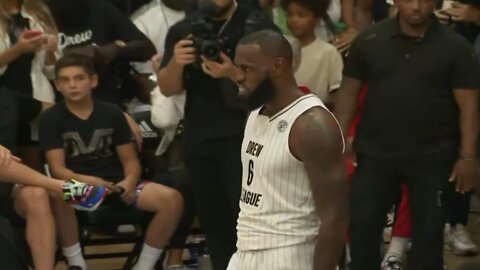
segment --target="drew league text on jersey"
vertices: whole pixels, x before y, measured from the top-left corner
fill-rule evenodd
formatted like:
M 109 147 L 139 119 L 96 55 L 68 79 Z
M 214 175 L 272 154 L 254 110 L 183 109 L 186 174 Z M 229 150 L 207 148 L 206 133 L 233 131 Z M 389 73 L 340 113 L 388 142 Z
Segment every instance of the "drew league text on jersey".
M 244 203 L 256 207 L 260 207 L 261 203 L 262 194 L 253 192 L 248 190 L 243 186 L 242 189 L 240 201 Z M 264 147 L 263 145 L 250 141 L 245 152 L 255 158 L 259 157 Z M 251 158 L 248 163 L 247 186 L 251 186 L 253 182 L 254 178 L 254 162 Z

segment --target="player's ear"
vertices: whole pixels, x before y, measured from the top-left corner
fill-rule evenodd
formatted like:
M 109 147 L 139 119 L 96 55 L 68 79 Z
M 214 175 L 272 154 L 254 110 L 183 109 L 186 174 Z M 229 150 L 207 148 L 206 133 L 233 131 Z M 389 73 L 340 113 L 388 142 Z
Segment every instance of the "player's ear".
M 285 59 L 280 57 L 278 57 L 274 60 L 272 70 L 272 75 L 276 77 L 283 76 L 284 73 L 286 68 L 287 68 L 287 65 L 289 65 Z

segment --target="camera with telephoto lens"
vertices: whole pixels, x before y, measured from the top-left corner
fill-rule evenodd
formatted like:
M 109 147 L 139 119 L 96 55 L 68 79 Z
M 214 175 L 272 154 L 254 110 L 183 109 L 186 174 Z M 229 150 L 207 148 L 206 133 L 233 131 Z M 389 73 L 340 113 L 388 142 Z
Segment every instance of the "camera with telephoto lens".
M 195 47 L 197 54 L 197 65 L 201 63 L 200 55 L 212 61 L 221 62 L 221 53 L 224 49 L 224 43 L 223 39 L 219 37 L 221 30 L 215 29 L 214 23 L 211 17 L 215 12 L 216 6 L 213 0 L 190 0 L 190 6 L 189 11 L 186 16 L 191 28 L 193 46 Z
M 218 62 L 221 62 L 221 53 L 223 49 L 223 40 L 217 36 L 217 32 L 216 34 L 212 23 L 208 18 L 208 17 L 201 13 L 197 13 L 196 15 L 191 17 L 190 23 L 192 30 L 192 38 L 194 46 L 197 52 L 198 57 L 199 59 L 201 55 L 210 60 Z

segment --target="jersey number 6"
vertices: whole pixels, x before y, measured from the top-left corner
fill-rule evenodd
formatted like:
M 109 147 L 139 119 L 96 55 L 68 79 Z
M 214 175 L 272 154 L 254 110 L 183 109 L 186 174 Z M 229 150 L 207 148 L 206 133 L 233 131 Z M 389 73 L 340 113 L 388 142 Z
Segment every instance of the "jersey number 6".
M 247 185 L 249 186 L 251 185 L 253 181 L 254 175 L 253 168 L 254 170 L 254 162 L 251 160 L 249 160 L 248 171 Z

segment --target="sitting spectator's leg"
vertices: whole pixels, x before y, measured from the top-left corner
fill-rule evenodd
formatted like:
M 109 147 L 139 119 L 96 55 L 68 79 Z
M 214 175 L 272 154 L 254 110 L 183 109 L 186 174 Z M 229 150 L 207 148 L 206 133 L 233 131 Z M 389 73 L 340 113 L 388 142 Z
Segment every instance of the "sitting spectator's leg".
M 18 186 L 13 190 L 15 205 L 15 210 L 26 219 L 26 238 L 31 250 L 34 264 L 36 270 L 50 270 L 54 269 L 55 253 L 55 225 L 52 213 L 51 212 L 48 194 L 45 189 L 37 187 L 22 186 Z
M 138 186 L 137 193 L 138 195 L 136 204 L 137 208 L 146 211 L 155 213 L 149 225 L 146 233 L 144 246 L 138 262 L 133 269 L 136 270 L 149 270 L 153 268 L 160 256 L 163 248 L 176 228 L 183 211 L 183 203 L 182 196 L 176 190 L 154 183 L 143 182 Z
M 183 253 L 186 246 L 186 241 L 190 233 L 192 224 L 195 216 L 195 211 L 191 192 L 189 191 L 182 190 L 182 195 L 184 199 L 184 212 L 175 232 L 172 236 L 169 243 L 169 251 L 167 263 L 167 267 L 183 265 Z
M 86 263 L 84 258 L 82 252 L 79 242 L 79 231 L 77 219 L 75 214 L 75 210 L 62 200 L 56 198 L 52 200 L 52 206 L 55 218 L 58 233 L 59 241 L 61 247 L 64 255 L 66 259 L 68 266 L 78 266 L 83 270 L 87 269 Z

